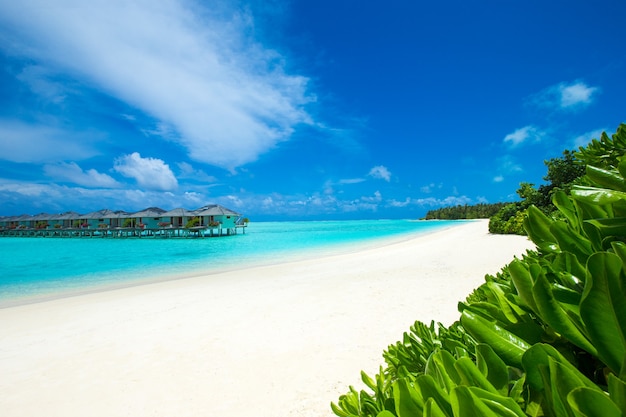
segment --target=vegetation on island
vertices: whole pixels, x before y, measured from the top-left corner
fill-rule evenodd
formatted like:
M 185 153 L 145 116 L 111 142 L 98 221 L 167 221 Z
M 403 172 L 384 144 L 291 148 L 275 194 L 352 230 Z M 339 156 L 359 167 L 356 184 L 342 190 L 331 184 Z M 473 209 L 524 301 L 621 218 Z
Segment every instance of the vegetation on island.
M 529 204 L 522 222 L 524 229 L 537 248 L 514 260 L 494 276 L 487 275 L 483 284 L 459 304 L 460 320 L 448 327 L 441 324 L 416 322 L 398 343 L 389 346 L 383 355 L 386 364 L 374 378 L 362 373 L 362 379 L 368 389 L 358 391 L 352 387 L 330 407 L 340 417 L 402 417 L 417 416 L 440 417 L 481 416 L 618 417 L 626 413 L 626 126 L 622 125 L 611 139 L 606 134 L 574 155 L 586 167 L 584 175 L 568 189 L 557 186 L 549 193 L 553 208 L 547 212 L 534 204 Z
M 444 207 L 428 211 L 423 220 L 448 220 L 471 219 L 486 219 L 490 218 L 500 211 L 507 203 L 497 203 L 493 204 L 482 203 L 474 205 L 460 205 L 449 207 Z

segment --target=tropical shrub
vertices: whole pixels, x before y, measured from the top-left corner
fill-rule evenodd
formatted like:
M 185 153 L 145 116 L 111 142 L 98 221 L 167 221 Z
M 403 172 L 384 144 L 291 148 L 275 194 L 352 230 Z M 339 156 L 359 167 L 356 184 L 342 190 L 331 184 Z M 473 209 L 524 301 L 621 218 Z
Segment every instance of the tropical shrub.
M 535 188 L 533 184 L 525 182 L 520 183 L 520 187 L 516 192 L 522 200 L 504 207 L 490 219 L 489 229 L 491 233 L 504 234 L 515 234 L 526 235 L 523 222 L 528 207 L 535 206 L 545 213 L 550 215 L 555 213 L 556 209 L 552 202 L 553 194 L 559 190 L 569 194 L 572 186 L 578 182 L 585 172 L 585 164 L 576 152 L 566 150 L 561 157 L 551 159 L 543 162 L 547 168 L 547 173 L 543 178 L 547 183 Z
M 200 224 L 200 218 L 198 217 L 194 217 L 188 221 L 185 226 L 185 228 L 189 228 L 197 226 Z
M 330 408 L 340 417 L 477 416 L 520 416 L 585 417 L 626 416 L 626 156 L 614 152 L 608 139 L 583 149 L 578 155 L 587 166 L 582 185 L 573 185 L 569 194 L 561 189 L 553 190 L 552 199 L 557 216 L 550 215 L 535 206 L 528 207 L 523 227 L 537 248 L 512 261 L 494 276 L 487 275 L 484 283 L 459 304 L 460 320 L 449 327 L 416 322 L 398 343 L 389 347 L 383 355 L 387 366 L 372 378 L 362 372 L 361 377 L 368 390 L 357 391 L 353 387 Z M 626 129 L 623 124 L 618 130 L 619 147 Z

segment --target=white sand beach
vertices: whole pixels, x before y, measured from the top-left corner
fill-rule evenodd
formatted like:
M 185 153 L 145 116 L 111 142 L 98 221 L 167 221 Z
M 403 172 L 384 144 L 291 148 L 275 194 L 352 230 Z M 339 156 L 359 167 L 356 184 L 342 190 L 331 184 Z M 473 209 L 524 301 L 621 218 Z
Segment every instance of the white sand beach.
M 496 274 L 504 265 L 534 246 L 525 237 L 488 235 L 486 221 L 476 221 L 397 243 L 346 254 L 252 268 L 107 291 L 0 309 L 0 414 L 4 417 L 31 416 L 178 416 L 274 417 L 279 416 L 332 416 L 329 404 L 354 385 L 360 386 L 360 370 L 373 375 L 383 363 L 382 352 L 390 344 L 396 342 L 415 320 L 451 323 L 458 319 L 457 303 L 484 281 L 484 274 Z

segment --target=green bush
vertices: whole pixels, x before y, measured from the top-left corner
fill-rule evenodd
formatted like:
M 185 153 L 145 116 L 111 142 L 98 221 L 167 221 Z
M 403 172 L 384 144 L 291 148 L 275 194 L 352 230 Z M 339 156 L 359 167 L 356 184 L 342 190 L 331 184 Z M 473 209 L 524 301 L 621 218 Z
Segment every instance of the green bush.
M 526 209 L 522 208 L 522 203 L 511 203 L 505 206 L 489 220 L 489 232 L 495 234 L 512 234 L 525 235 L 525 232 L 523 228 L 523 223 L 526 213 Z
M 585 164 L 580 154 L 567 150 L 565 150 L 562 157 L 551 159 L 543 162 L 547 167 L 547 174 L 542 178 L 549 183 L 534 188 L 534 184 L 522 182 L 520 188 L 516 191 L 522 200 L 505 206 L 490 218 L 490 224 L 489 229 L 491 233 L 500 234 L 514 234 L 525 235 L 526 233 L 523 227 L 523 223 L 528 207 L 534 206 L 547 214 L 553 214 L 556 209 L 552 203 L 552 198 L 555 192 L 562 191 L 569 193 L 573 185 L 579 182 L 585 171 Z
M 356 391 L 353 387 L 330 408 L 340 417 L 479 416 L 520 416 L 587 417 L 623 416 L 626 412 L 626 157 L 609 152 L 611 141 L 607 140 L 601 146 L 592 144 L 580 154 L 587 166 L 582 185 L 573 185 L 569 195 L 559 188 L 552 193 L 552 201 L 559 216 L 551 216 L 535 206 L 528 207 L 523 222 L 526 232 L 537 248 L 506 266 L 495 276 L 487 275 L 484 283 L 459 304 L 460 320 L 449 327 L 417 322 L 403 338 L 383 354 L 386 364 L 373 379 L 362 372 L 362 379 L 369 390 Z M 615 158 L 597 158 L 594 149 Z M 596 166 L 586 161 L 602 160 L 603 166 Z M 626 132 L 623 124 L 617 134 Z
M 188 221 L 185 226 L 185 228 L 189 228 L 198 226 L 200 223 L 200 218 L 198 217 L 194 217 Z

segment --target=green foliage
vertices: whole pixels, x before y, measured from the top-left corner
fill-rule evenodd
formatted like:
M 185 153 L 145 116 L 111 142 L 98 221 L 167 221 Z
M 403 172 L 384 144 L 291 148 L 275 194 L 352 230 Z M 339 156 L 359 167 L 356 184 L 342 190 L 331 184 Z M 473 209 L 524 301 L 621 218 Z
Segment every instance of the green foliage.
M 583 161 L 587 164 L 596 167 L 606 169 L 616 168 L 623 155 L 626 154 L 626 124 L 621 124 L 615 133 L 610 138 L 604 131 L 601 135 L 600 139 L 594 139 L 585 147 L 581 147 L 575 154 L 576 158 Z
M 484 219 L 489 218 L 499 211 L 499 210 L 508 203 L 502 203 L 488 204 L 482 203 L 475 205 L 460 205 L 449 207 L 445 207 L 428 211 L 426 215 L 423 219 L 426 220 L 431 220 L 435 219 L 442 220 L 477 219 Z
M 185 228 L 189 228 L 198 226 L 200 223 L 200 218 L 198 217 L 193 217 L 186 223 Z
M 544 162 L 547 168 L 547 174 L 542 178 L 549 183 L 534 188 L 534 184 L 524 182 L 520 183 L 520 188 L 516 191 L 522 200 L 519 202 L 510 204 L 504 207 L 490 219 L 489 229 L 492 234 L 517 234 L 522 235 L 526 234 L 523 223 L 529 207 L 534 206 L 547 214 L 554 214 L 556 209 L 552 202 L 553 195 L 559 190 L 569 194 L 572 187 L 585 173 L 585 166 L 573 151 L 565 150 L 562 157 L 554 158 Z
M 362 379 L 370 391 L 350 389 L 331 409 L 340 417 L 475 416 L 528 416 L 575 417 L 624 416 L 626 412 L 626 156 L 617 154 L 608 147 L 613 142 L 605 141 L 580 154 L 587 173 L 579 184 L 571 184 L 571 192 L 557 185 L 551 193 L 555 216 L 534 205 L 527 206 L 523 226 L 538 249 L 515 259 L 495 276 L 487 276 L 484 283 L 459 304 L 460 320 L 449 327 L 417 322 L 403 338 L 384 353 L 386 365 L 373 379 L 362 373 Z M 598 157 L 595 151 L 600 150 L 610 157 Z M 601 161 L 603 166 L 595 166 L 588 162 Z M 618 132 L 625 132 L 622 124 Z
M 515 234 L 524 235 L 523 222 L 526 214 L 526 210 L 522 208 L 522 203 L 519 202 L 515 203 L 511 203 L 505 206 L 489 219 L 489 232 L 495 234 Z

